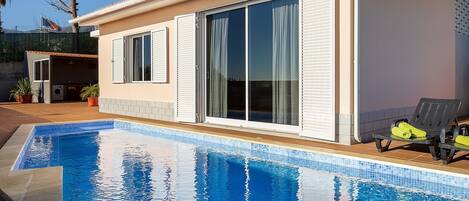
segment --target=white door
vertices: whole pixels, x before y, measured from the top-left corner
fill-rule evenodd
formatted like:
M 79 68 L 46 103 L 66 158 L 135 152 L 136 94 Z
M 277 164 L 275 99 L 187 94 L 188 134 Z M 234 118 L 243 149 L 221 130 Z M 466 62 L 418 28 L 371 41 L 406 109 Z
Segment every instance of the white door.
M 335 0 L 303 0 L 301 2 L 300 31 L 302 41 L 301 46 L 302 56 L 300 60 L 302 65 L 301 70 L 302 85 L 301 90 L 302 101 L 301 108 L 302 108 L 301 135 L 331 141 L 335 141 L 335 65 L 335 55 L 334 51 L 335 33 Z
M 177 97 L 175 110 L 176 117 L 176 121 L 189 122 L 196 122 L 196 14 L 187 14 L 189 15 L 176 16 L 174 25 L 175 29 L 175 53 L 174 62 L 176 66 L 176 79 L 177 83 L 176 90 Z

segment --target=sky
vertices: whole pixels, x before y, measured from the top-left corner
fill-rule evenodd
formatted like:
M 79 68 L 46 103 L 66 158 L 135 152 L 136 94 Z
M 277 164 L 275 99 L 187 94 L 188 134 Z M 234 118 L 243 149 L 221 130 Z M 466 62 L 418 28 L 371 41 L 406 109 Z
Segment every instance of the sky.
M 57 23 L 61 26 L 69 26 L 68 23 L 70 16 L 54 8 L 47 3 L 50 0 L 7 0 L 7 5 L 0 8 L 1 16 L 3 23 L 3 29 L 15 29 L 16 26 L 18 30 L 30 30 L 35 29 L 40 27 L 40 21 L 42 16 L 47 17 Z M 83 15 L 116 2 L 120 0 L 77 0 L 78 4 L 78 14 Z M 63 1 L 68 2 L 68 0 Z

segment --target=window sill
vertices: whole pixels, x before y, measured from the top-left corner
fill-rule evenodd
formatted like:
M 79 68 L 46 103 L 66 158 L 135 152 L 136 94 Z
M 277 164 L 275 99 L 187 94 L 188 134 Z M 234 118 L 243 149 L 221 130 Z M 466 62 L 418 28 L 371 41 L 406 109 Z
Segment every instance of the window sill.
M 114 82 L 111 84 L 169 84 L 169 82 L 164 82 L 148 81 L 135 81 L 131 82 L 121 82 L 123 83 L 118 82 Z

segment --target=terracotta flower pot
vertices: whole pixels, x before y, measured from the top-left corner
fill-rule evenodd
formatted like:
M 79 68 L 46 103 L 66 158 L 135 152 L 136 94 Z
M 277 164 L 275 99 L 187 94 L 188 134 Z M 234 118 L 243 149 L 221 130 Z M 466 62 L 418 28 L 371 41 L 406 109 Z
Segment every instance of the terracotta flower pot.
M 30 94 L 28 95 L 21 95 L 20 97 L 20 101 L 22 104 L 25 103 L 32 103 L 32 95 Z
M 17 95 L 15 97 L 16 102 L 20 103 L 21 101 L 21 96 Z
M 98 97 L 89 97 L 87 98 L 88 106 L 92 107 L 94 106 L 98 106 Z

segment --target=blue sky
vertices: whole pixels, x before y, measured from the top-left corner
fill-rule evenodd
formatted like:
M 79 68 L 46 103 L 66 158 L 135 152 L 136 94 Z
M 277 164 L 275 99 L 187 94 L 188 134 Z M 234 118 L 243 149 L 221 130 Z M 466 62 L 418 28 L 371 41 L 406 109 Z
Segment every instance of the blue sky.
M 64 13 L 59 11 L 52 7 L 48 4 L 48 0 L 8 0 L 5 7 L 0 8 L 1 16 L 3 22 L 3 28 L 10 29 L 15 29 L 15 26 L 18 26 L 18 30 L 29 30 L 34 29 L 40 27 L 40 20 L 42 16 L 48 17 L 62 26 L 68 26 L 68 22 L 70 16 Z M 77 0 L 79 4 L 78 9 L 78 14 L 83 15 L 118 1 L 119 0 Z M 68 2 L 67 0 L 64 1 Z

